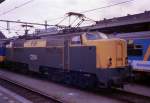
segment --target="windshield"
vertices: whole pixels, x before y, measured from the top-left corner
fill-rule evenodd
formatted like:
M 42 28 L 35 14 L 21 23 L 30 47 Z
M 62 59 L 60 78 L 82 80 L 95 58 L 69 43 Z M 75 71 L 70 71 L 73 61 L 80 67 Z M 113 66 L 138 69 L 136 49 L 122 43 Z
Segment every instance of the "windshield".
M 105 34 L 101 33 L 94 34 L 90 33 L 89 32 L 86 36 L 88 40 L 93 40 L 104 39 L 108 39 L 108 38 Z
M 76 36 L 72 38 L 71 43 L 72 44 L 81 44 L 81 40 L 80 36 Z

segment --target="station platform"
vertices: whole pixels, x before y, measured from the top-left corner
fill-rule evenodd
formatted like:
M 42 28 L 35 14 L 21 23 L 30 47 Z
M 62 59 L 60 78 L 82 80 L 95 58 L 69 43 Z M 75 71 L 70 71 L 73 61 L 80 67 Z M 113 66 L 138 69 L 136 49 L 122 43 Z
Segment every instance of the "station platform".
M 20 96 L 8 90 L 1 86 L 0 87 L 0 103 L 33 103 Z
M 21 75 L 14 73 L 8 72 L 1 70 L 0 71 L 0 76 L 6 78 L 7 78 L 12 81 L 14 81 L 19 84 L 21 84 L 25 87 L 31 88 L 32 90 L 37 91 L 40 93 L 44 94 L 50 97 L 58 100 L 64 103 L 127 103 L 120 100 L 115 99 L 105 96 L 101 95 L 97 95 L 93 93 L 91 93 L 84 91 L 73 88 L 66 87 L 62 85 L 61 85 L 48 81 L 41 80 L 29 77 L 23 76 L 25 75 Z

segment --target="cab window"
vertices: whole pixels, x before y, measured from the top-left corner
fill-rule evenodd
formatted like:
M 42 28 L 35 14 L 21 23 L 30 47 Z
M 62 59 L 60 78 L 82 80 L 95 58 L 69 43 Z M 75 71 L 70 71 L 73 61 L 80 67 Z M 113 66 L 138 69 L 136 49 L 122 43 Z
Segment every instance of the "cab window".
M 80 36 L 76 36 L 72 38 L 71 43 L 72 44 L 81 44 L 81 37 Z
M 95 34 L 90 34 L 90 33 L 86 35 L 87 40 L 94 40 L 103 39 L 107 39 L 108 38 L 105 34 L 101 33 Z

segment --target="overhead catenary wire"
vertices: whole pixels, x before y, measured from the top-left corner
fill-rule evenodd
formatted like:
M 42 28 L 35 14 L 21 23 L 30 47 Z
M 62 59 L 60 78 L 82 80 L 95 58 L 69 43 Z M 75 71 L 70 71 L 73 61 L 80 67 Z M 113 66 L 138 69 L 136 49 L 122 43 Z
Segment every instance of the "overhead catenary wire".
M 85 13 L 92 12 L 97 10 L 109 8 L 115 6 L 122 5 L 120 4 L 125 4 L 136 0 L 126 0 L 128 1 L 124 1 L 112 4 L 104 6 L 97 8 L 87 10 L 79 12 L 79 13 L 83 13 L 84 14 Z M 60 19 L 64 17 L 62 16 L 60 17 L 47 20 L 48 22 L 58 20 L 56 19 Z
M 25 31 L 20 29 L 22 28 L 20 28 L 18 29 L 10 28 L 10 31 L 16 31 L 14 32 Z M 1 30 L 7 31 L 6 30 L 8 31 L 8 29 L 0 25 L 0 29 L 1 27 L 0 31 Z
M 86 13 L 94 11 L 101 9 L 103 9 L 115 6 L 122 4 L 124 4 L 135 0 L 128 0 L 126 1 L 125 1 L 117 3 L 112 4 L 105 6 L 93 9 L 91 9 L 84 11 L 78 13 Z M 28 1 L 13 8 L 0 14 L 0 16 L 6 15 L 7 14 L 13 11 L 26 5 L 34 1 L 35 0 L 30 0 Z M 54 18 L 46 21 L 48 21 L 48 22 L 57 20 L 62 18 L 65 16 L 60 16 L 62 17 Z
M 124 4 L 135 0 L 126 0 L 128 1 L 123 1 L 121 2 L 108 5 L 101 7 L 93 9 L 91 9 L 80 12 L 78 13 L 84 13 L 82 14 L 86 13 L 98 10 L 107 8 L 119 5 Z M 0 13 L 0 17 L 1 16 L 5 15 L 15 10 L 28 4 L 32 2 L 33 1 L 35 0 L 30 0 L 22 4 L 15 7 L 14 8 L 2 13 L 1 15 Z M 63 18 L 65 17 L 63 16 L 61 17 L 60 17 L 49 20 L 47 21 L 52 21 Z M 10 20 L 9 22 L 11 22 Z M 19 23 L 21 23 L 20 21 Z M 41 25 L 40 23 L 39 25 Z M 33 22 L 33 24 L 34 24 L 34 23 Z M 43 25 L 43 24 L 42 23 L 42 25 Z
M 48 22 L 58 20 L 64 18 L 64 16 L 62 16 L 60 17 L 47 20 Z
M 134 1 L 136 0 L 128 0 L 126 1 L 125 1 L 117 3 L 112 4 L 105 6 L 97 8 L 84 11 L 80 12 L 81 13 L 86 13 L 94 11 L 101 9 L 103 9 L 115 6 L 127 3 Z
M 24 3 L 17 6 L 11 9 L 4 12 L 0 14 L 0 16 L 3 16 L 13 11 L 26 5 L 34 1 L 35 0 L 30 0 L 26 2 L 24 2 Z

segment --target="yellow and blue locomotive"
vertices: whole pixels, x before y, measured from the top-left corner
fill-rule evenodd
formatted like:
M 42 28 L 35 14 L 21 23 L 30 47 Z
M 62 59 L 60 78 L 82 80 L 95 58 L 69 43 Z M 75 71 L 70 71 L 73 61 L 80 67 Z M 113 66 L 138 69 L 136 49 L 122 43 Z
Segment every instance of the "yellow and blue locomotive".
M 13 66 L 16 70 L 36 72 L 46 76 L 53 81 L 60 82 L 77 86 L 82 87 L 92 87 L 96 86 L 113 87 L 122 87 L 130 75 L 130 71 L 128 67 L 127 52 L 127 45 L 125 40 L 119 39 L 108 39 L 103 33 L 97 32 L 86 32 L 84 33 L 75 35 L 71 35 L 67 34 L 69 36 L 69 40 L 67 37 L 67 44 L 66 41 L 66 37 L 61 35 L 59 36 L 50 36 L 45 38 L 25 40 L 26 39 L 19 39 L 12 41 L 6 45 L 6 60 L 3 64 Z
M 0 43 L 0 63 L 4 61 L 5 59 L 5 47 L 3 43 Z

